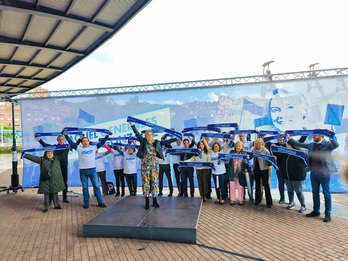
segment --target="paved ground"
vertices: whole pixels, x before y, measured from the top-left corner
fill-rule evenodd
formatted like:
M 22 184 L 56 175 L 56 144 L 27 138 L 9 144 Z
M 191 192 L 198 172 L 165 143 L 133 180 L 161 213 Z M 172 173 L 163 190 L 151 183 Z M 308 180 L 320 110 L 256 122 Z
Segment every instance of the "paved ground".
M 94 198 L 90 208 L 86 210 L 82 208 L 82 188 L 74 188 L 69 194 L 71 202 L 67 204 L 62 203 L 63 210 L 50 209 L 48 213 L 42 213 L 43 201 L 43 195 L 36 195 L 37 189 L 27 189 L 23 192 L 0 193 L 0 260 L 240 260 L 347 260 L 348 246 L 348 213 L 348 194 L 334 195 L 333 219 L 332 223 L 323 223 L 323 213 L 320 218 L 308 218 L 297 212 L 298 206 L 293 210 L 287 210 L 285 205 L 278 205 L 277 200 L 277 191 L 272 191 L 274 199 L 274 207 L 270 209 L 266 208 L 263 204 L 259 206 L 247 205 L 243 206 L 215 205 L 213 200 L 203 204 L 197 230 L 197 244 L 188 244 L 130 239 L 104 238 L 82 238 L 82 225 L 104 210 L 95 206 L 97 202 Z M 9 184 L 11 172 L 7 171 L 0 173 L 0 185 Z M 107 196 L 103 198 L 108 207 L 121 199 L 112 196 Z M 311 204 L 310 194 L 306 193 L 307 205 Z M 341 216 L 336 215 L 340 210 Z

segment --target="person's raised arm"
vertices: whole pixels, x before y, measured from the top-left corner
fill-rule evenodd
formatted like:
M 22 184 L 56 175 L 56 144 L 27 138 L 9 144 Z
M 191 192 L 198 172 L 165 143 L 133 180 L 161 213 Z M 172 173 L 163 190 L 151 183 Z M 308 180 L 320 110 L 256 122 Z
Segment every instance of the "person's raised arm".
M 211 151 L 211 149 L 209 145 L 208 144 L 208 143 L 204 137 L 202 140 L 202 141 L 207 149 L 207 152 L 210 153 Z
M 70 147 L 76 150 L 78 145 L 78 144 L 73 142 L 67 134 L 67 133 L 64 132 L 64 127 L 63 130 L 63 134 L 68 143 L 69 143 Z M 78 139 L 81 140 L 81 137 Z
M 230 140 L 227 140 L 225 145 L 224 146 L 223 151 L 222 149 L 223 153 L 226 153 L 228 147 L 230 142 Z
M 40 164 L 41 160 L 41 157 L 36 156 L 26 153 L 24 153 L 23 158 L 25 158 L 33 162 Z
M 112 148 L 105 143 L 104 144 L 105 149 L 106 148 L 109 153 L 113 152 L 112 151 Z
M 99 143 L 96 144 L 98 145 L 96 145 L 98 149 L 105 144 L 106 140 L 107 141 L 109 137 L 108 133 Z M 110 131 L 109 132 L 110 134 Z
M 193 132 L 193 137 L 189 146 L 189 148 L 190 148 L 194 147 L 195 143 L 195 135 Z
M 140 143 L 143 141 L 143 137 L 142 136 L 136 128 L 134 124 L 134 123 L 129 121 L 129 123 L 138 140 Z
M 37 140 L 43 147 L 52 146 L 52 145 L 46 143 L 40 138 L 37 139 Z

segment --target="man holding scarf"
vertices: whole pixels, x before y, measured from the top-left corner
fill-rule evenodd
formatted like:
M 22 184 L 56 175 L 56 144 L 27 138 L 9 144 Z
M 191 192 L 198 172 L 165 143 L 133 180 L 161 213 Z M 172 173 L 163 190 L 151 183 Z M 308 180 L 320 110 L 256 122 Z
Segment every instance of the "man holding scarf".
M 331 152 L 339 146 L 335 137 L 331 137 L 329 141 L 323 139 L 324 136 L 316 133 L 312 135 L 313 142 L 309 143 L 301 143 L 291 138 L 287 142 L 292 146 L 297 146 L 308 149 L 308 168 L 310 171 L 310 176 L 312 189 L 313 201 L 313 211 L 305 216 L 310 217 L 320 217 L 320 199 L 319 194 L 321 185 L 324 196 L 325 202 L 325 215 L 324 222 L 331 222 L 331 210 L 332 204 L 330 188 L 330 175 L 337 171 L 335 164 L 332 158 Z

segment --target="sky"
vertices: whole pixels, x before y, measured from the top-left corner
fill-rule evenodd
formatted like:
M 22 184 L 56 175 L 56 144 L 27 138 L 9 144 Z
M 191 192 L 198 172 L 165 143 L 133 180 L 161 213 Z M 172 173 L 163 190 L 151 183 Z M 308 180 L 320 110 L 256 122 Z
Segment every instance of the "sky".
M 284 1 L 274 0 L 246 0 L 242 1 L 232 0 L 153 0 L 111 39 L 100 47 L 89 56 L 61 75 L 42 86 L 50 91 L 103 88 L 138 85 L 239 77 L 247 76 L 262 75 L 263 71 L 262 64 L 270 60 L 276 61 L 269 66 L 272 73 L 284 73 L 308 70 L 309 64 L 320 63 L 314 69 L 327 69 L 348 67 L 348 37 L 346 37 L 348 1 L 344 0 L 323 1 L 301 0 Z

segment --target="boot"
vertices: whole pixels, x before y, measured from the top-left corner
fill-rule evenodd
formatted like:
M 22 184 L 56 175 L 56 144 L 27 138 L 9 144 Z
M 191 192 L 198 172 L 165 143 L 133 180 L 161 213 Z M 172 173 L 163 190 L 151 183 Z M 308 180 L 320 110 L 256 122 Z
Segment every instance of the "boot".
M 161 206 L 157 203 L 157 199 L 155 196 L 153 199 L 153 207 L 159 208 Z
M 145 208 L 146 210 L 149 209 L 149 197 L 145 197 Z

